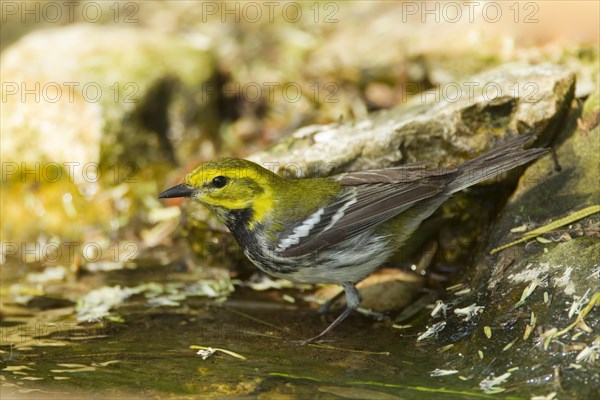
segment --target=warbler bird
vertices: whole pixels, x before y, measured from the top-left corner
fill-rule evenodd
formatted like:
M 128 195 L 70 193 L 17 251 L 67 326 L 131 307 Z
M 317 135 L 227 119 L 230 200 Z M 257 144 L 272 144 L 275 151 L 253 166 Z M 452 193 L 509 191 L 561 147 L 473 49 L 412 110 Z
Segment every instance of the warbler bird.
M 494 149 L 455 168 L 427 169 L 424 162 L 389 168 L 347 173 L 327 178 L 297 179 L 286 179 L 248 160 L 232 158 L 223 158 L 202 163 L 185 176 L 184 182 L 159 194 L 159 198 L 186 197 L 200 202 L 228 227 L 248 258 L 261 270 L 276 277 L 303 283 L 329 283 L 341 285 L 346 295 L 347 307 L 324 331 L 305 342 L 317 340 L 328 333 L 352 313 L 360 305 L 361 297 L 355 285 L 384 263 L 403 242 L 445 201 L 454 193 L 536 159 L 548 151 L 543 148 L 523 149 L 524 144 L 532 138 L 534 134 L 525 134 L 514 138 Z

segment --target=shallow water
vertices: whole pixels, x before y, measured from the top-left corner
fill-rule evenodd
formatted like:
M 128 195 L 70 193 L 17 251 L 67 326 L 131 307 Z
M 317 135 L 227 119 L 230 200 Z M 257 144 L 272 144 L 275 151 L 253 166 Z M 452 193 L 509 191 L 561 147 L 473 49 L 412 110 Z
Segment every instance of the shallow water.
M 147 299 L 133 296 L 115 310 L 122 322 L 78 323 L 74 316 L 74 304 L 55 294 L 35 297 L 24 306 L 12 303 L 7 289 L 28 271 L 28 267 L 12 265 L 3 278 L 2 366 L 3 372 L 2 398 L 77 398 L 89 396 L 123 398 L 213 397 L 230 398 L 338 398 L 393 399 L 428 398 L 455 399 L 489 397 L 481 393 L 475 380 L 461 381 L 457 376 L 431 377 L 430 372 L 437 368 L 449 369 L 461 360 L 453 355 L 437 352 L 435 346 L 427 341 L 416 342 L 417 328 L 393 329 L 390 322 L 379 322 L 358 314 L 351 315 L 324 343 L 301 345 L 296 341 L 318 334 L 336 314 L 320 316 L 315 309 L 301 299 L 305 293 L 293 289 L 258 291 L 239 287 L 228 300 L 191 297 L 183 299 L 178 306 L 148 306 Z M 124 285 L 143 277 L 157 281 L 196 279 L 198 273 L 176 272 L 170 267 L 118 271 L 80 276 L 75 283 L 61 283 L 64 291 L 70 285 L 72 289 L 87 282 Z M 218 349 L 204 360 L 194 346 Z M 293 304 L 281 301 L 282 293 L 298 300 Z

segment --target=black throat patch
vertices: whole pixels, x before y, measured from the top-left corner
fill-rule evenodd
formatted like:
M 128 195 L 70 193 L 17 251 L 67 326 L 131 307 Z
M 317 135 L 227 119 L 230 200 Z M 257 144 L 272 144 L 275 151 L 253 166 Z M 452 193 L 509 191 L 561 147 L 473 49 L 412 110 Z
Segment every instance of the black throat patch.
M 247 229 L 253 216 L 253 212 L 251 208 L 247 208 L 243 209 L 233 210 L 228 210 L 226 217 L 226 223 L 231 230 L 238 229 L 242 227 Z
M 244 209 L 234 210 L 228 210 L 225 223 L 240 246 L 245 250 L 257 256 L 263 256 L 257 242 L 257 236 L 262 230 L 262 224 L 258 223 L 255 223 L 251 231 L 250 226 L 250 222 L 253 216 L 253 211 L 249 208 Z
M 240 235 L 242 235 L 249 230 L 249 225 L 254 213 L 251 208 L 233 210 L 216 206 L 218 207 L 210 207 L 211 211 L 226 225 L 236 238 Z

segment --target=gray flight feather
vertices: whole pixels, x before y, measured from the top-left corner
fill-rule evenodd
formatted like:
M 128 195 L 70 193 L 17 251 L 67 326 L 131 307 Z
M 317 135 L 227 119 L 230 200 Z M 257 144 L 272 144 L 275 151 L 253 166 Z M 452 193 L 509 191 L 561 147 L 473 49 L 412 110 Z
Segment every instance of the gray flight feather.
M 374 228 L 405 211 L 416 204 L 438 196 L 441 202 L 433 201 L 423 204 L 432 204 L 433 210 L 423 210 L 424 217 L 429 215 L 446 199 L 452 194 L 487 179 L 534 160 L 549 150 L 544 148 L 522 149 L 523 145 L 533 138 L 534 132 L 516 137 L 480 156 L 455 168 L 425 169 L 428 163 L 423 162 L 397 167 L 341 174 L 333 178 L 346 187 L 336 201 L 324 207 L 318 223 L 311 225 L 309 234 L 294 241 L 298 243 L 283 245 L 278 253 L 285 257 L 296 257 L 327 248 Z M 301 221 L 299 226 L 305 222 Z

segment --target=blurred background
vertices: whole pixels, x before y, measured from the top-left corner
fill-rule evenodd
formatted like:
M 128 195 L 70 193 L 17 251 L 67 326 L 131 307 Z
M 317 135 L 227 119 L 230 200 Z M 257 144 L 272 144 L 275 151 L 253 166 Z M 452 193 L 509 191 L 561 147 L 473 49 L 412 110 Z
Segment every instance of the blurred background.
M 89 223 L 107 230 L 123 227 L 123 218 L 139 216 L 158 203 L 151 201 L 138 202 L 144 193 L 153 193 L 178 179 L 198 162 L 224 155 L 245 156 L 264 149 L 302 126 L 365 119 L 369 112 L 399 107 L 423 91 L 463 80 L 467 76 L 515 60 L 533 62 L 552 61 L 570 66 L 578 74 L 577 97 L 591 93 L 597 82 L 598 4 L 590 1 L 560 2 L 477 2 L 459 7 L 453 2 L 283 2 L 275 4 L 184 1 L 178 2 L 20 2 L 2 3 L 1 47 L 2 51 L 2 161 L 26 165 L 5 164 L 4 177 L 11 179 L 32 167 L 32 178 L 49 177 L 58 192 L 46 196 L 17 192 L 26 201 L 13 205 L 2 231 L 14 238 L 35 238 L 38 231 L 79 236 Z M 135 178 L 136 186 L 125 185 L 126 192 L 137 191 L 132 199 L 109 206 L 103 201 L 87 202 L 81 192 L 98 194 L 98 185 L 115 185 Z M 3 196 L 2 215 L 8 215 L 8 201 L 15 196 Z M 21 224 L 22 218 L 35 216 L 37 224 Z M 68 190 L 71 196 L 57 195 Z

